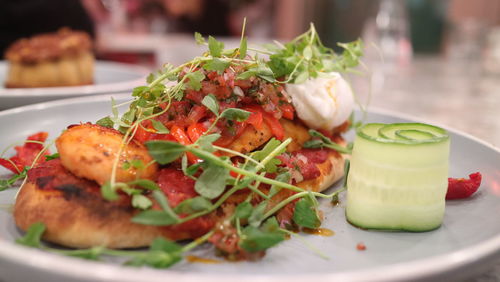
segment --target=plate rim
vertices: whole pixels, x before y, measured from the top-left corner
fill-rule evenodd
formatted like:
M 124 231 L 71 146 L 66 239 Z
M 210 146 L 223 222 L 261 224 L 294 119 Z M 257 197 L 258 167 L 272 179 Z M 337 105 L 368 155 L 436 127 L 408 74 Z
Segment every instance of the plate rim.
M 95 66 L 99 65 L 101 67 L 117 69 L 117 70 L 125 68 L 142 76 L 136 79 L 110 83 L 75 86 L 51 87 L 27 88 L 10 88 L 0 87 L 0 100 L 3 98 L 7 99 L 16 98 L 45 97 L 73 96 L 82 95 L 88 95 L 103 94 L 113 92 L 119 92 L 134 88 L 139 85 L 144 84 L 145 78 L 150 72 L 146 67 L 125 63 L 111 61 L 97 60 L 95 62 Z M 7 61 L 4 60 L 0 61 L 0 65 L 8 65 Z
M 168 270 L 158 270 L 147 268 L 141 268 L 137 269 L 104 262 L 94 262 L 61 256 L 17 245 L 10 241 L 0 239 L 0 258 L 7 261 L 28 267 L 32 269 L 70 278 L 84 277 L 89 280 L 118 281 L 134 281 L 138 280 L 163 281 L 168 278 L 183 281 L 199 281 L 203 279 L 207 281 L 233 281 L 237 279 L 241 281 L 304 281 L 304 279 L 317 279 L 347 281 L 385 281 L 422 280 L 453 272 L 464 266 L 480 263 L 488 259 L 500 259 L 500 233 L 495 236 L 472 246 L 455 251 L 400 263 L 352 271 L 343 271 L 332 273 L 323 273 L 263 275 L 242 276 L 235 274 L 193 273 L 179 272 Z M 114 94 L 72 98 L 39 103 L 0 111 L 0 117 L 13 114 L 20 114 L 27 111 L 40 110 L 62 106 L 86 103 L 111 101 L 111 97 L 122 100 L 128 98 L 131 93 L 118 93 Z M 430 122 L 449 131 L 487 147 L 500 155 L 500 149 L 492 144 L 462 131 L 438 123 Z M 406 119 L 418 122 L 429 122 L 424 119 L 401 113 L 376 107 L 370 107 L 368 112 Z M 58 265 L 55 271 L 53 265 Z M 44 256 L 43 261 L 38 258 Z M 391 277 L 386 277 L 389 272 Z M 90 273 L 87 269 L 93 269 Z

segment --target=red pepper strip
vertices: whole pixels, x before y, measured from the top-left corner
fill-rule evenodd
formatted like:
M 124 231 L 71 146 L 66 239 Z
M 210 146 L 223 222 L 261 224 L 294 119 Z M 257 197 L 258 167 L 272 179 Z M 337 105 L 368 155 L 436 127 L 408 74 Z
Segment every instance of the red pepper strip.
M 448 178 L 448 188 L 446 196 L 446 199 L 460 199 L 467 198 L 477 191 L 481 183 L 482 175 L 478 172 L 469 175 L 469 179 L 459 178 Z
M 261 130 L 262 128 L 263 116 L 261 110 L 257 109 L 255 108 L 257 107 L 245 107 L 242 109 L 251 112 L 250 116 L 248 118 L 245 122 L 249 124 L 253 125 L 256 130 Z
M 185 131 L 177 125 L 173 125 L 171 129 L 170 128 L 170 132 L 176 140 L 179 143 L 186 146 L 192 144 L 192 143 Z M 200 159 L 196 157 L 196 156 L 189 152 L 186 153 L 189 162 L 193 164 L 198 162 L 201 160 Z
M 196 142 L 203 134 L 207 129 L 204 127 L 202 123 L 194 123 L 190 125 L 187 130 L 187 133 L 192 143 Z
M 258 112 L 257 111 L 261 113 L 263 117 L 263 121 L 270 127 L 271 131 L 276 138 L 277 139 L 281 141 L 284 139 L 285 132 L 280 122 L 273 115 L 269 113 L 264 111 L 261 106 L 255 105 L 249 105 L 244 108 L 244 109 L 248 111 L 254 112 Z
M 281 141 L 283 141 L 284 137 L 285 134 L 284 129 L 280 122 L 275 117 L 270 114 L 266 112 L 263 112 L 263 117 L 264 121 L 271 129 L 271 131 L 276 138 L 277 139 Z

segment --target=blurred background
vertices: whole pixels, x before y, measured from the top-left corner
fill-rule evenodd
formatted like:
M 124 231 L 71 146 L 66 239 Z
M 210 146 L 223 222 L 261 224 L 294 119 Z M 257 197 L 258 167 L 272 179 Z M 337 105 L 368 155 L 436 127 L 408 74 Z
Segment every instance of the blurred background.
M 52 32 L 63 26 L 89 31 L 95 41 L 95 53 L 98 59 L 138 64 L 153 70 L 166 62 L 179 64 L 199 54 L 206 47 L 194 45 L 193 34 L 196 30 L 204 35 L 213 35 L 230 46 L 238 43 L 244 16 L 247 20 L 246 32 L 254 46 L 274 39 L 286 41 L 307 30 L 310 22 L 314 22 L 325 44 L 338 50 L 336 42 L 348 42 L 362 37 L 365 45 L 363 75 L 350 77 L 358 99 L 361 103 L 407 113 L 426 119 L 431 119 L 466 131 L 497 145 L 500 143 L 500 127 L 499 120 L 500 94 L 498 89 L 500 73 L 500 0 L 234 0 L 21 0 L 2 0 L 0 7 L 0 54 L 13 40 L 42 32 Z

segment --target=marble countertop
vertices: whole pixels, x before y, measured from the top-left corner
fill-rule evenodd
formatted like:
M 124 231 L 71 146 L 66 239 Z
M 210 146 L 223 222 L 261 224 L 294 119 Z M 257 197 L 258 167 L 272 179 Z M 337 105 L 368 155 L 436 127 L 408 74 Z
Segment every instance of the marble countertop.
M 375 63 L 370 65 L 371 75 L 359 76 L 352 76 L 351 81 L 356 96 L 361 103 L 365 105 L 402 113 L 433 123 L 460 130 L 485 141 L 496 147 L 500 147 L 500 73 L 495 74 L 487 73 L 482 69 L 480 63 L 470 63 L 463 61 L 450 61 L 442 57 L 431 56 L 429 57 L 416 57 L 407 66 L 389 67 L 374 67 Z M 468 282 L 489 282 L 500 281 L 500 260 L 493 263 L 493 267 L 488 268 L 473 276 L 464 280 Z

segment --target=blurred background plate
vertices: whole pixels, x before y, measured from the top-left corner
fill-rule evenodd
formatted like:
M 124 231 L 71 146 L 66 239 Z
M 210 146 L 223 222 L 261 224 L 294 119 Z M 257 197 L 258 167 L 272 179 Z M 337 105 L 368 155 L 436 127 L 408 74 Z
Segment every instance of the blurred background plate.
M 0 193 L 0 246 L 0 281 L 187 281 L 240 281 L 284 281 L 289 282 L 304 281 L 458 281 L 482 272 L 496 263 L 500 257 L 500 227 L 498 220 L 500 209 L 500 151 L 492 146 L 461 132 L 450 130 L 451 139 L 450 162 L 450 177 L 462 177 L 479 170 L 483 176 L 483 182 L 479 192 L 467 199 L 447 202 L 444 223 L 438 230 L 420 233 L 365 231 L 346 223 L 342 196 L 340 206 L 334 207 L 327 201 L 320 201 L 325 218 L 323 226 L 335 232 L 335 236 L 327 237 L 302 234 L 305 239 L 330 258 L 326 260 L 317 255 L 300 240 L 293 238 L 270 250 L 263 259 L 255 262 L 246 261 L 231 263 L 210 264 L 182 262 L 166 270 L 123 267 L 114 262 L 91 262 L 26 248 L 12 243 L 22 234 L 15 226 L 9 206 L 14 202 L 15 188 Z M 70 124 L 96 120 L 111 113 L 110 96 L 103 95 L 42 103 L 0 112 L 0 149 L 24 139 L 29 135 L 39 131 L 48 131 L 51 139 L 55 138 Z M 382 122 L 386 123 L 416 121 L 412 117 L 371 108 L 367 113 L 365 122 Z M 206 244 L 195 249 L 192 254 L 205 258 L 213 258 L 214 250 Z M 118 103 L 126 102 L 131 95 L 113 95 Z M 366 245 L 366 251 L 357 251 L 356 245 L 361 242 Z M 0 176 L 7 176 L 7 171 L 0 168 Z M 353 136 L 351 131 L 346 137 L 351 141 Z M 123 104 L 122 112 L 127 105 Z
M 129 64 L 101 61 L 97 61 L 95 65 L 94 80 L 94 84 L 82 86 L 60 87 L 32 88 L 4 88 L 4 81 L 7 75 L 8 65 L 4 60 L 0 64 L 0 110 L 14 107 L 24 105 L 65 98 L 108 93 L 113 93 L 130 91 L 135 87 L 145 84 L 145 77 L 149 72 L 147 68 Z

